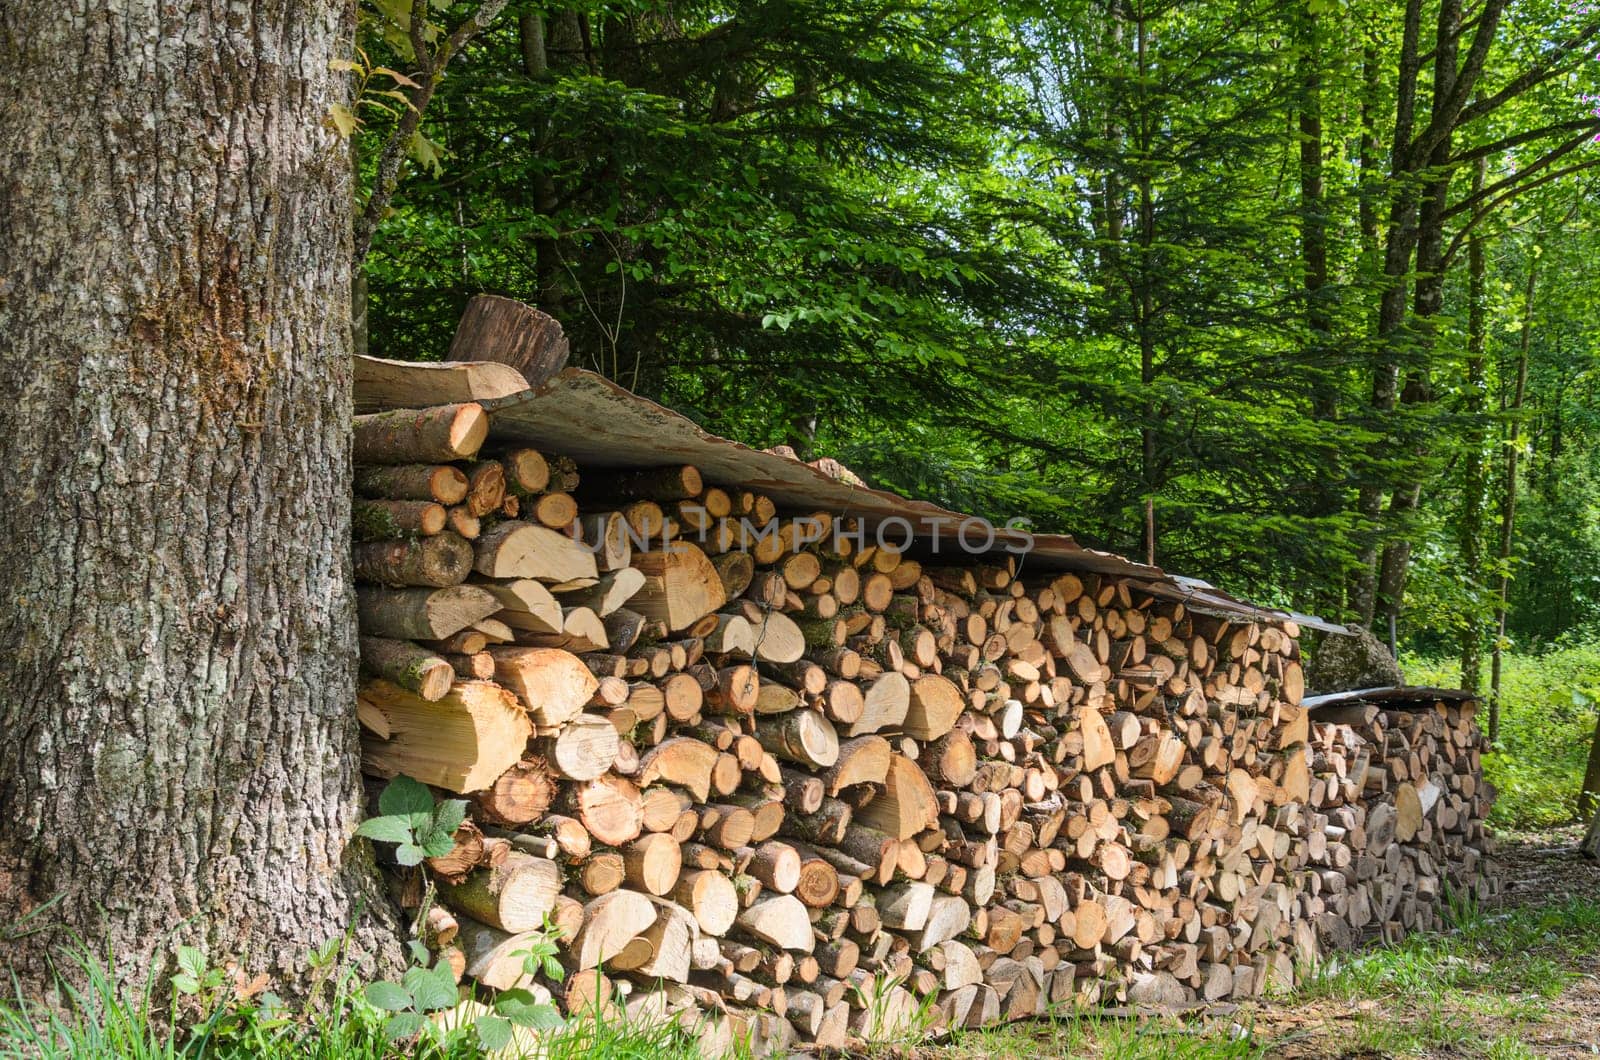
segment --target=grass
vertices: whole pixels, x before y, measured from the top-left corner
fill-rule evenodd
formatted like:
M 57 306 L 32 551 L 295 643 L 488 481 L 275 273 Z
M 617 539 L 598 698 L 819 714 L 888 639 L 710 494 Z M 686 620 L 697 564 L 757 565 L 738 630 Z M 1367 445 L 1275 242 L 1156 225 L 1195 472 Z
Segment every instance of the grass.
M 488 1053 L 468 1028 L 394 1042 L 384 1028 L 388 1014 L 363 1001 L 356 978 L 346 970 L 324 981 L 323 1001 L 291 1011 L 269 996 L 241 1001 L 224 990 L 208 998 L 175 993 L 165 1006 L 147 992 L 130 996 L 118 983 L 112 963 L 82 952 L 72 957 L 73 970 L 57 979 L 61 1005 L 57 1011 L 16 1000 L 0 1003 L 0 1060 L 25 1057 L 41 1060 L 246 1060 L 477 1060 L 490 1056 L 532 1055 L 528 1052 Z M 633 1023 L 613 1013 L 577 1020 L 538 1038 L 538 1060 L 701 1060 L 696 1038 L 674 1025 Z
M 1600 699 L 1600 641 L 1562 644 L 1549 651 L 1505 655 L 1503 668 L 1501 720 L 1498 749 L 1484 758 L 1484 771 L 1499 793 L 1489 821 L 1496 827 L 1532 830 L 1568 824 L 1577 819 L 1577 802 Z M 1459 687 L 1459 661 L 1451 658 L 1405 654 L 1401 666 L 1410 683 Z M 1479 713 L 1479 724 L 1487 726 L 1487 710 Z

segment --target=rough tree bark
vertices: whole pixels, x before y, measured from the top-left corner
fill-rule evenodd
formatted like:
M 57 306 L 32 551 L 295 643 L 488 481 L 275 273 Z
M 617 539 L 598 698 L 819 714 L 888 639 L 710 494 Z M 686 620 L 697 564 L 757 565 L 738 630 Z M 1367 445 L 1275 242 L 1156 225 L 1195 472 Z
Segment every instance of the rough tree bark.
M 329 64 L 351 48 L 354 7 L 339 0 L 77 4 L 25 0 L 0 6 L 0 55 L 10 86 L 0 105 L 0 465 L 0 733 L 0 935 L 21 916 L 76 932 L 130 975 L 160 974 L 176 932 L 292 985 L 308 948 L 349 926 L 361 905 L 380 910 L 370 858 L 349 841 L 361 810 L 354 700 L 355 633 L 348 553 L 351 238 L 349 157 L 327 120 L 348 89 Z M 8 940 L 4 952 L 35 992 L 58 930 Z M 357 925 L 358 943 L 381 955 L 397 942 L 368 916 Z

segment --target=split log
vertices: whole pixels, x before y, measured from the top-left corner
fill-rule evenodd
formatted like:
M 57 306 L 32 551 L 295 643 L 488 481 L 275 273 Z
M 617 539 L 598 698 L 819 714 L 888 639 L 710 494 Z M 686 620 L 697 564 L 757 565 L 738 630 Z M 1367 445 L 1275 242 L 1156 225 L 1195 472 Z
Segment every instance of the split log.
M 535 723 L 543 727 L 554 727 L 565 723 L 580 714 L 599 686 L 599 682 L 581 660 L 569 652 L 560 649 L 524 647 L 494 647 L 489 650 L 495 661 L 497 679 L 521 699 Z
M 490 682 L 458 682 L 438 701 L 428 701 L 398 686 L 379 679 L 363 685 L 358 696 L 359 704 L 383 719 L 386 730 L 382 735 L 366 732 L 362 739 L 362 769 L 372 774 L 389 778 L 403 773 L 420 781 L 460 793 L 468 793 L 486 788 L 518 761 L 533 729 L 509 692 Z
M 598 571 L 594 555 L 568 535 L 546 527 L 522 521 L 507 520 L 480 535 L 473 545 L 474 556 L 473 567 L 480 574 L 493 578 L 528 578 L 550 583 L 564 583 L 579 579 L 597 579 Z
M 685 629 L 703 617 L 714 612 L 726 602 L 726 593 L 720 576 L 703 551 L 691 543 L 673 542 L 664 550 L 638 553 L 632 563 L 645 577 L 644 584 L 631 599 L 629 606 L 648 617 L 665 623 L 670 631 L 676 632 Z

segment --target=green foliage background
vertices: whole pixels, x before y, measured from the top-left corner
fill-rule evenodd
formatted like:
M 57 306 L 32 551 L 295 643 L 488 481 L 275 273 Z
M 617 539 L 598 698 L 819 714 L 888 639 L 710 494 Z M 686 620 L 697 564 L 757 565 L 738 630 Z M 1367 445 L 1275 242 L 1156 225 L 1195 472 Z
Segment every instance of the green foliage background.
M 1597 444 L 1595 232 L 1599 18 L 1583 4 L 1536 0 L 1504 8 L 1472 98 L 1500 101 L 1454 133 L 1444 165 L 1404 170 L 1397 150 L 1406 18 L 1420 26 L 1419 122 L 1437 105 L 1435 25 L 1448 23 L 1454 1 L 1065 0 L 1061 3 L 868 0 L 591 0 L 563 6 L 516 0 L 453 63 L 427 110 L 411 167 L 366 259 L 369 351 L 405 359 L 440 357 L 468 298 L 485 290 L 539 304 L 565 325 L 577 362 L 746 443 L 838 458 L 872 483 L 1001 520 L 1022 514 L 1093 546 L 1142 557 L 1147 503 L 1153 512 L 1157 562 L 1255 599 L 1343 619 L 1363 614 L 1356 589 L 1383 551 L 1408 550 L 1409 577 L 1396 604 L 1399 640 L 1430 656 L 1488 654 L 1499 576 L 1510 574 L 1506 646 L 1532 652 L 1600 630 L 1600 448 Z M 1389 207 L 1444 174 L 1442 309 L 1424 312 L 1416 259 L 1388 276 L 1382 242 L 1397 225 Z M 407 71 L 402 0 L 369 0 L 363 41 L 373 63 Z M 368 184 L 390 122 L 372 109 L 356 140 Z M 1499 523 L 1512 485 L 1518 494 L 1511 556 L 1499 559 Z M 1380 295 L 1398 283 L 1409 301 L 1392 332 L 1381 322 Z M 440 25 L 457 25 L 476 5 L 439 1 L 427 9 Z M 1392 408 L 1376 398 L 1386 364 L 1405 387 Z M 1466 18 L 1456 41 L 1462 65 L 1478 21 Z M 1469 276 L 1469 237 L 1483 253 L 1480 277 Z M 1322 239 L 1327 267 L 1313 275 L 1311 244 Z

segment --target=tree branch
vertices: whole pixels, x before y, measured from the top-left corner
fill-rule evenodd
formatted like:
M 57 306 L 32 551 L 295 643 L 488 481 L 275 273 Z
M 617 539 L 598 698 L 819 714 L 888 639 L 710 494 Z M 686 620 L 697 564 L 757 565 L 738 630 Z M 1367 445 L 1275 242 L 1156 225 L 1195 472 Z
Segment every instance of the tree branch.
M 381 153 L 373 189 L 354 227 L 353 263 L 358 270 L 370 250 L 374 234 L 395 193 L 406 152 L 448 64 L 474 37 L 488 27 L 507 5 L 508 0 L 486 0 L 448 35 L 445 41 L 430 55 L 423 31 L 428 9 L 427 0 L 413 0 L 409 34 L 419 73 L 416 87 L 407 91 L 409 104 L 389 136 Z
M 1459 71 L 1452 71 L 1449 93 L 1445 99 L 1436 103 L 1431 120 L 1412 146 L 1409 157 L 1416 160 L 1427 158 L 1450 134 L 1460 123 L 1463 109 L 1481 73 L 1507 0 L 1490 0 L 1485 5 L 1466 57 Z
M 1501 203 L 1532 189 L 1574 173 L 1600 166 L 1600 157 L 1551 171 L 1538 179 L 1522 185 L 1511 187 L 1475 211 L 1452 239 L 1444 254 L 1444 264 L 1447 268 L 1458 252 L 1462 242 L 1475 226 L 1494 211 Z
M 1550 59 L 1532 67 L 1508 83 L 1493 95 L 1481 98 L 1461 112 L 1458 124 L 1465 124 L 1486 115 L 1505 103 L 1541 83 L 1566 72 L 1570 67 L 1557 65 L 1561 60 L 1580 48 L 1600 31 L 1600 21 L 1596 21 L 1555 49 Z
M 1600 124 L 1593 119 L 1577 119 L 1550 125 L 1537 129 L 1521 132 L 1509 137 L 1476 147 L 1452 157 L 1449 164 L 1453 167 L 1472 162 L 1508 149 L 1564 131 L 1571 132 L 1584 130 L 1595 131 Z
M 1446 220 L 1468 210 L 1473 210 L 1478 203 L 1498 195 L 1502 190 L 1516 185 L 1583 145 L 1591 141 L 1593 134 L 1600 129 L 1600 120 L 1589 123 L 1586 129 L 1522 169 L 1502 179 L 1463 199 L 1446 210 L 1441 219 Z

